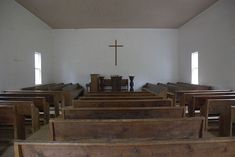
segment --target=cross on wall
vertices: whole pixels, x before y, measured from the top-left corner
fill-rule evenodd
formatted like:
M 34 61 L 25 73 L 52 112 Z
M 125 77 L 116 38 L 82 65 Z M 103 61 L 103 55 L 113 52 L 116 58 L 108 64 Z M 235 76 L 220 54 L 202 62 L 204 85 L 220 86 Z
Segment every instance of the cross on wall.
M 114 48 L 115 48 L 115 66 L 117 66 L 117 54 L 118 48 L 125 47 L 122 45 L 118 45 L 117 42 L 118 44 L 117 40 L 115 40 L 115 44 L 113 45 L 109 45 L 109 47 Z

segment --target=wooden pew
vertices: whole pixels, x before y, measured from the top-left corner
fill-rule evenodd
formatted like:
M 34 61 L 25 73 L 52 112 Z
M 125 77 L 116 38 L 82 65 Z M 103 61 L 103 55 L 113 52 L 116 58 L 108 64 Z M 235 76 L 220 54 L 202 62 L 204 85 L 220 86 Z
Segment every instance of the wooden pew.
M 65 84 L 63 83 L 51 83 L 53 84 L 41 85 L 37 86 L 32 90 L 48 90 L 52 88 L 59 87 L 57 86 L 62 86 Z
M 88 97 L 84 96 L 79 98 L 81 99 L 79 100 L 134 100 L 132 99 L 136 100 L 151 99 L 162 99 L 162 97 L 156 96 L 122 96 L 124 97 L 118 96 L 120 97 L 113 96 L 99 97 L 101 96 L 95 97 L 96 96 L 92 97 L 90 96 Z
M 187 88 L 175 85 L 170 84 L 166 84 L 158 83 L 158 85 L 164 87 L 168 89 L 168 94 L 169 92 L 174 94 L 171 96 L 173 98 L 173 102 L 174 106 L 176 106 L 178 101 L 179 101 L 177 96 L 176 93 L 176 92 L 180 90 L 185 90 L 189 88 Z
M 201 110 L 200 114 L 205 117 L 205 128 L 207 131 L 208 127 L 208 120 L 209 114 L 217 114 L 219 115 L 220 133 L 221 136 L 232 136 L 232 123 L 231 110 L 231 106 L 235 106 L 235 99 L 208 99 L 206 104 L 201 106 Z
M 186 85 L 184 84 L 180 84 L 168 82 L 167 85 L 171 85 L 175 86 L 184 90 L 194 90 L 195 88 L 196 87 Z
M 50 94 L 42 93 L 33 93 L 23 92 L 25 93 L 17 92 L 13 93 L 15 92 L 8 92 L 6 93 L 0 93 L 0 96 L 11 97 L 9 96 L 14 97 L 44 97 L 46 101 L 49 105 L 52 105 L 54 101 L 53 98 L 54 97 Z
M 48 87 L 46 90 L 53 91 L 61 90 L 62 89 L 67 86 L 70 86 L 72 83 L 65 84 L 63 83 L 61 84 L 56 84 L 58 85 Z M 41 88 L 41 90 L 42 90 L 42 89 Z
M 175 101 L 175 97 L 174 93 L 168 92 L 168 89 L 167 88 L 160 85 L 150 84 L 152 83 L 147 83 L 142 87 L 142 91 L 145 91 L 153 93 L 158 96 L 160 96 L 166 99 L 167 98 L 173 99 L 173 104 Z M 174 105 L 175 107 L 175 104 Z
M 12 106 L 16 106 L 16 108 L 17 114 L 25 116 L 27 116 L 31 117 L 32 121 L 32 131 L 35 132 L 40 128 L 39 114 L 39 110 L 38 109 L 34 104 L 32 101 L 16 101 L 18 100 L 14 101 L 12 100 L 8 101 L 0 100 L 0 106 L 5 106 L 7 105 Z
M 36 107 L 40 110 L 38 111 L 42 111 L 44 113 L 43 117 L 44 115 L 44 122 L 45 124 L 49 122 L 50 115 L 49 110 L 49 104 L 46 102 L 44 97 L 21 97 L 7 96 L 9 97 L 4 96 L 0 96 L 0 100 L 18 101 L 32 101 L 35 106 Z
M 86 139 L 95 139 L 99 138 L 108 139 L 122 139 L 129 138 L 127 139 L 138 138 L 143 138 L 166 139 L 195 139 L 203 137 L 204 129 L 204 117 L 193 117 L 191 118 L 187 118 L 155 119 L 105 119 L 99 120 L 95 119 L 75 120 L 66 120 L 58 118 L 50 120 L 50 131 L 51 139 L 56 141 Z
M 194 96 L 207 95 L 231 95 L 235 94 L 235 92 L 198 92 L 194 93 L 185 93 L 183 96 L 182 102 L 180 102 L 180 106 L 183 106 L 192 104 L 193 98 Z
M 182 103 L 183 105 L 184 94 L 189 93 L 200 93 L 215 92 L 231 92 L 233 91 L 229 89 L 225 89 L 223 90 L 180 90 L 176 91 L 176 96 L 178 99 L 181 105 Z
M 50 91 L 34 90 L 6 90 L 3 92 L 8 93 L 17 93 L 30 94 L 34 94 L 39 96 L 43 94 L 47 95 L 51 97 L 52 105 L 54 106 L 55 110 L 55 116 L 59 116 L 60 104 L 62 105 L 60 106 L 65 106 L 64 103 L 65 103 L 64 100 L 64 95 L 63 91 Z
M 198 85 L 186 83 L 179 82 L 175 83 L 168 82 L 167 84 L 170 85 L 172 85 L 180 87 L 185 89 L 186 90 L 212 90 L 212 87 L 210 86 L 202 85 Z
M 231 106 L 231 119 L 232 125 L 231 123 L 232 127 L 231 125 L 232 131 L 232 136 L 233 134 L 233 125 L 235 122 L 235 106 Z
M 185 115 L 185 108 L 183 107 L 148 107 L 142 108 L 144 107 L 139 107 L 111 108 L 83 108 L 79 108 L 67 107 L 62 109 L 62 115 L 63 119 L 134 119 L 155 118 L 177 118 L 184 117 Z
M 90 92 L 85 95 L 86 96 L 92 96 L 90 97 L 97 96 L 118 96 L 116 97 L 122 96 L 120 97 L 127 96 L 154 96 L 155 94 L 148 92 Z
M 14 147 L 15 153 L 15 157 L 31 157 L 35 156 L 51 157 L 52 155 L 58 157 L 109 157 L 148 157 L 202 157 L 235 157 L 235 138 L 216 138 L 214 139 L 205 139 L 193 140 L 189 139 L 185 140 L 177 139 L 179 140 L 166 140 L 162 141 L 156 140 L 136 140 L 131 141 L 127 140 L 117 141 L 106 141 L 96 140 L 91 142 L 87 141 L 78 141 L 56 142 L 52 142 L 46 141 L 42 142 L 38 141 L 21 141 L 15 142 Z
M 11 93 L 28 93 L 45 94 L 50 94 L 48 95 L 52 96 L 52 103 L 54 107 L 55 105 L 55 113 L 57 117 L 59 114 L 59 109 L 60 103 L 62 107 L 65 106 L 71 106 L 72 104 L 73 99 L 78 97 L 79 96 L 83 94 L 84 90 L 85 89 L 81 88 L 77 89 L 78 85 L 79 84 L 74 85 L 68 84 L 61 84 L 63 85 L 59 85 L 52 87 L 54 88 L 47 88 L 43 90 L 7 90 L 4 92 Z M 55 90 L 48 90 L 50 89 L 57 89 Z M 74 88 L 76 85 L 76 89 Z
M 184 90 L 185 88 L 173 85 L 169 85 L 161 83 L 158 83 L 157 85 L 167 88 L 169 92 L 174 93 L 179 90 Z
M 65 89 L 63 88 L 62 90 L 64 94 L 65 106 L 72 106 L 72 104 L 73 100 L 78 98 L 82 95 L 83 95 L 84 90 L 83 88 L 70 90 L 69 89 Z
M 177 82 L 177 84 L 187 86 L 192 87 L 199 90 L 210 90 L 213 88 L 211 86 L 203 85 L 198 85 L 187 83 L 181 82 Z
M 173 103 L 176 105 L 180 100 L 177 94 L 177 91 L 187 90 L 191 90 L 195 88 L 191 87 L 185 86 L 181 86 L 178 84 L 168 82 L 167 84 L 168 88 L 171 88 L 169 89 L 173 90 L 175 97 L 174 95 L 175 98 Z
M 163 96 L 161 95 L 166 95 L 167 91 L 167 88 L 157 85 L 151 83 L 147 83 L 143 86 L 142 87 L 142 91 L 153 93 L 156 95 L 160 95 Z
M 199 96 L 193 96 L 193 103 L 188 106 L 189 114 L 189 115 L 193 116 L 195 113 L 195 109 L 200 109 L 201 111 L 201 107 L 204 105 L 206 105 L 208 99 L 235 99 L 235 95 L 201 95 Z
M 77 108 L 98 107 L 159 107 L 163 106 L 168 107 L 173 105 L 172 102 L 172 100 L 166 99 L 153 99 L 147 100 L 147 99 L 145 100 L 74 100 L 73 103 L 73 107 Z
M 22 88 L 22 90 L 37 90 L 39 88 L 45 88 L 46 86 L 46 88 L 50 86 L 57 85 L 56 83 L 48 83 L 50 84 L 45 84 L 39 85 L 28 87 Z
M 47 107 L 47 105 L 44 107 L 46 110 L 48 113 L 50 110 L 50 106 L 52 105 L 53 107 L 54 102 L 54 98 L 51 94 L 43 93 L 2 93 L 1 92 L 0 97 L 41 97 L 45 98 L 45 99 L 47 103 L 48 105 L 49 103 L 49 109 L 46 109 Z M 55 112 L 55 107 L 53 111 Z M 37 102 L 36 107 L 38 104 Z M 45 104 L 44 101 L 43 104 Z
M 49 90 L 58 91 L 63 91 L 64 99 L 64 106 L 72 106 L 72 103 L 73 99 L 77 99 L 79 96 L 83 95 L 84 90 L 83 87 L 82 88 L 79 84 L 75 84 L 69 83 L 70 84 L 66 84 L 52 88 Z
M 16 106 L 12 105 L 0 105 L 0 123 L 2 126 L 5 125 L 10 126 L 8 125 L 13 126 L 14 130 L 14 138 L 17 139 L 25 139 L 25 129 L 24 120 L 24 116 L 17 113 L 17 111 Z M 3 139 L 6 140 L 10 140 L 8 139 Z M 5 136 L 3 135 L 2 135 L 0 136 Z M 0 138 L 5 138 L 3 137 L 2 137 Z

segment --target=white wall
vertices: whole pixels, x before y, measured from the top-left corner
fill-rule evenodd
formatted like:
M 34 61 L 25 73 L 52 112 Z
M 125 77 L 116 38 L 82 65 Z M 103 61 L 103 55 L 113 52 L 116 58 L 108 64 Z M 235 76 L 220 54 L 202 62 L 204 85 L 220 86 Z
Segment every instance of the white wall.
M 34 51 L 42 52 L 43 66 L 43 82 L 45 83 L 51 81 L 51 75 L 50 62 L 51 58 L 49 54 L 51 54 L 52 49 L 51 30 L 48 26 L 33 15 L 13 0 L 0 0 L 0 75 L 0 90 L 8 89 L 13 88 L 18 88 L 35 84 L 34 83 L 34 60 L 33 55 Z
M 0 0 L 0 90 L 12 88 L 18 88 L 34 84 L 33 51 L 42 52 L 43 58 L 43 83 L 52 82 L 78 82 L 84 85 L 89 82 L 89 75 L 92 73 L 99 73 L 107 76 L 117 74 L 124 76 L 126 78 L 130 75 L 136 76 L 135 81 L 135 87 L 138 88 L 147 82 L 154 82 L 183 81 L 190 82 L 191 78 L 190 62 L 191 56 L 191 52 L 199 51 L 199 82 L 202 84 L 209 84 L 221 88 L 231 88 L 235 89 L 235 73 L 233 69 L 235 65 L 234 59 L 235 57 L 235 0 L 220 0 L 214 5 L 204 12 L 180 28 L 179 30 L 175 29 L 89 29 L 67 30 L 51 30 L 45 23 L 41 21 L 13 0 Z M 120 48 L 118 52 L 118 66 L 114 67 L 114 49 L 108 47 L 116 38 L 120 44 L 124 44 L 124 48 Z
M 57 82 L 78 82 L 84 85 L 90 81 L 90 73 L 96 73 L 108 76 L 117 74 L 123 76 L 127 79 L 129 75 L 135 75 L 135 87 L 138 88 L 147 82 L 151 82 L 155 83 L 157 82 L 178 81 L 178 31 L 175 29 L 80 29 L 78 30 L 53 30 L 54 40 L 54 54 L 53 59 L 54 67 L 54 80 Z M 114 61 L 114 48 L 109 48 L 109 44 L 113 44 L 115 39 L 117 39 L 119 43 L 124 45 L 124 47 L 118 49 L 118 66 L 115 68 Z
M 235 69 L 234 71 L 235 63 L 235 0 L 220 0 L 212 6 L 207 10 L 200 15 L 189 22 L 179 29 L 179 49 L 180 57 L 179 62 L 180 76 L 180 80 L 190 82 L 191 78 L 190 62 L 191 56 L 191 52 L 199 51 L 199 83 L 204 84 L 209 84 L 214 86 L 218 88 L 230 88 L 235 89 Z

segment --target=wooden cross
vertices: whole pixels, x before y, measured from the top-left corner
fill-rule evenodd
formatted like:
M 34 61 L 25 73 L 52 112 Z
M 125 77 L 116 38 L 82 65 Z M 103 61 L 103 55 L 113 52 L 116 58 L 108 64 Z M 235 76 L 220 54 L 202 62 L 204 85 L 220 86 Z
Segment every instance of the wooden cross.
M 115 66 L 117 66 L 117 48 L 122 47 L 123 47 L 123 45 L 119 45 L 117 44 L 117 40 L 115 40 L 115 44 L 113 45 L 109 45 L 109 47 L 114 47 L 115 49 Z

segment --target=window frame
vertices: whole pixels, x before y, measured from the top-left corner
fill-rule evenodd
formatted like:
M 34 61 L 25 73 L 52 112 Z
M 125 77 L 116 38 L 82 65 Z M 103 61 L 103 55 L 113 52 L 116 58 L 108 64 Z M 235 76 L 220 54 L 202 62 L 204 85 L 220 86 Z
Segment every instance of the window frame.
M 199 52 L 197 51 L 193 52 L 191 54 L 191 83 L 194 84 L 198 85 L 199 83 Z
M 39 85 L 42 84 L 42 63 L 41 65 L 42 59 L 41 61 L 42 56 L 41 58 L 41 53 L 39 52 L 34 52 L 34 73 L 35 81 L 35 85 Z

